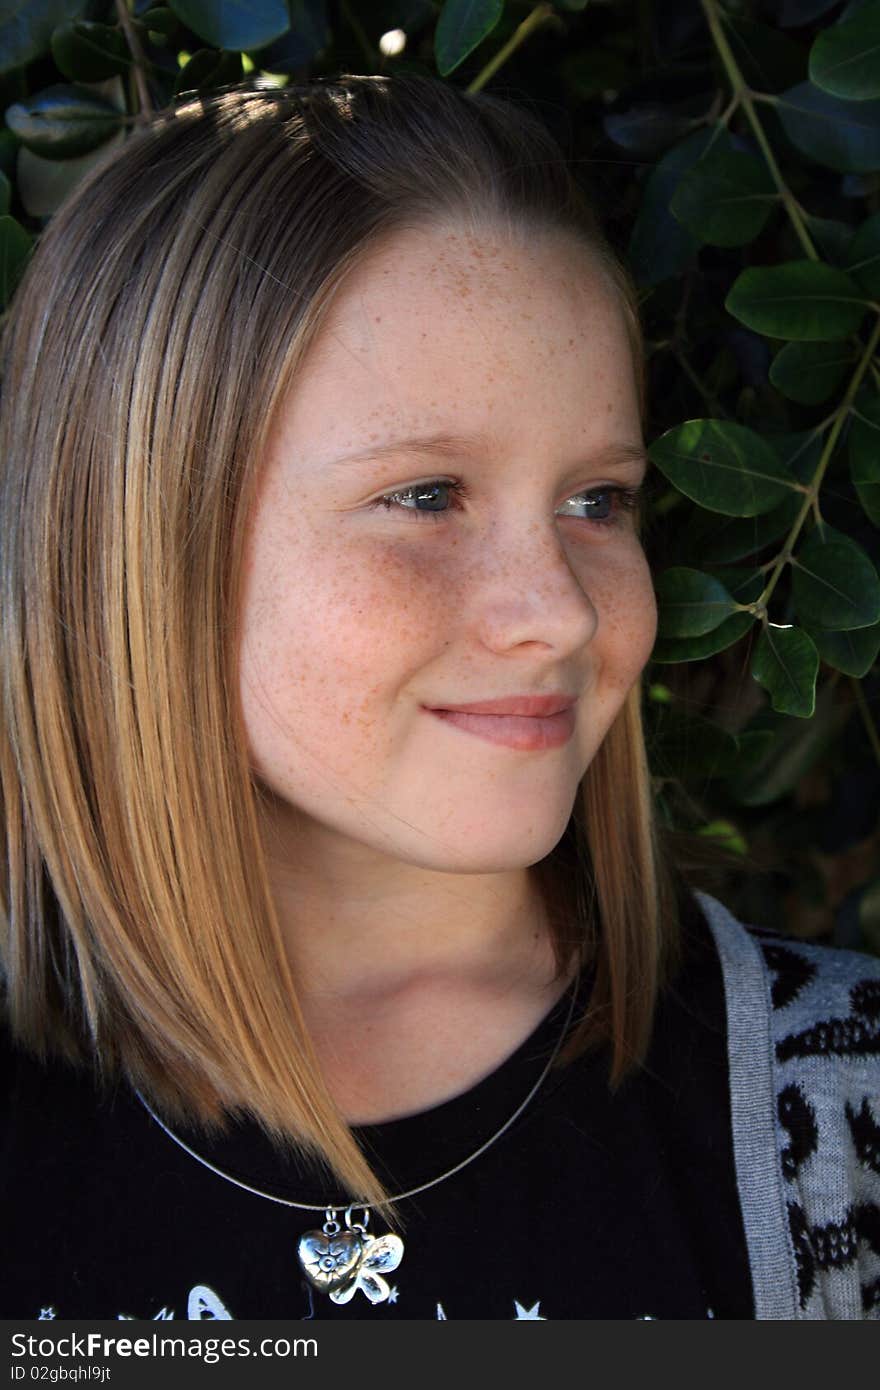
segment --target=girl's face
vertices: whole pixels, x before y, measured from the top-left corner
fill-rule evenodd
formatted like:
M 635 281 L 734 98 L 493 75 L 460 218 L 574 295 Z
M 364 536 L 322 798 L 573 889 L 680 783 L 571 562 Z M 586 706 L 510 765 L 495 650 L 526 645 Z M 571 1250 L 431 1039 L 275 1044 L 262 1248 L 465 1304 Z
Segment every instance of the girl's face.
M 590 253 L 567 238 L 535 234 L 514 245 L 499 232 L 475 236 L 454 225 L 402 232 L 371 253 L 346 279 L 278 417 L 264 459 L 246 547 L 240 688 L 252 766 L 306 864 L 368 864 L 380 857 L 445 872 L 494 872 L 531 865 L 550 852 L 565 831 L 580 780 L 648 659 L 655 639 L 656 609 L 650 573 L 629 513 L 613 489 L 638 487 L 645 471 L 632 358 L 620 305 Z M 572 734 L 562 743 L 537 749 L 494 744 L 429 712 L 434 708 L 512 696 L 561 693 L 575 697 Z

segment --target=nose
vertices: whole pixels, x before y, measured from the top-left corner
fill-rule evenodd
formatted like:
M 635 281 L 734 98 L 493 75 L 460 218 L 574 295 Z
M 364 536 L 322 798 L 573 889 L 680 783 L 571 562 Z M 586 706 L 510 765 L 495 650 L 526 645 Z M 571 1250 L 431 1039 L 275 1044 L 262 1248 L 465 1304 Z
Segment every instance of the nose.
M 543 644 L 562 655 L 580 650 L 594 638 L 599 624 L 599 613 L 588 577 L 596 572 L 593 565 L 572 566 L 557 517 L 544 521 L 494 529 L 491 538 L 486 537 L 480 564 L 480 575 L 471 591 L 483 643 L 499 652 L 529 642 Z

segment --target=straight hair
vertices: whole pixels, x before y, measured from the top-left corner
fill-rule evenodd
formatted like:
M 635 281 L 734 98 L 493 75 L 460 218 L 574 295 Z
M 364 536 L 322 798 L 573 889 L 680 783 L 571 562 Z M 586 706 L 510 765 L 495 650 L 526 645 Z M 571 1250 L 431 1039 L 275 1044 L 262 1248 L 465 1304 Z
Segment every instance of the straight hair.
M 346 76 L 282 89 L 239 89 L 181 100 L 92 169 L 48 225 L 15 296 L 3 344 L 4 400 L 0 431 L 0 623 L 2 627 L 0 782 L 5 839 L 0 885 L 2 965 L 10 1030 L 32 1052 L 93 1066 L 100 1082 L 124 1078 L 172 1123 L 222 1130 L 230 1114 L 253 1117 L 279 1145 L 319 1167 L 353 1199 L 396 1212 L 327 1089 L 304 1021 L 271 892 L 238 692 L 242 554 L 246 526 L 268 431 L 340 284 L 372 246 L 406 228 L 450 222 L 522 235 L 563 233 L 587 247 L 618 295 L 642 378 L 636 296 L 555 142 L 535 115 L 506 100 L 427 78 Z M 659 987 L 677 954 L 675 875 L 657 824 L 643 730 L 641 681 L 633 687 L 582 779 L 568 827 L 555 850 L 533 868 L 549 911 L 559 978 L 576 960 L 596 971 L 590 1006 L 560 1057 L 562 1064 L 592 1046 L 607 1044 L 612 1087 L 644 1059 Z

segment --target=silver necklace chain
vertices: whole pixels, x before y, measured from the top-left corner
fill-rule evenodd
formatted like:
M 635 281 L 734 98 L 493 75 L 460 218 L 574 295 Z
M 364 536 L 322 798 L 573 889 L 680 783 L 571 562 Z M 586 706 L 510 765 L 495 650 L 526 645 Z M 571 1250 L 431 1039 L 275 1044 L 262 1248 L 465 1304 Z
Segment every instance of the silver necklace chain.
M 471 1154 L 445 1172 L 429 1181 L 388 1198 L 382 1203 L 370 1203 L 376 1208 L 417 1195 L 453 1176 L 479 1157 L 509 1129 L 525 1109 L 545 1080 L 560 1050 L 570 1024 L 578 991 L 576 979 L 571 986 L 571 1000 L 560 1035 L 545 1066 L 525 1097 L 504 1124 Z M 170 1139 L 199 1163 L 223 1179 L 250 1193 L 285 1206 L 311 1212 L 323 1212 L 329 1209 L 338 1210 L 349 1206 L 348 1199 L 315 1205 L 299 1202 L 257 1189 L 215 1166 L 187 1144 L 162 1121 L 139 1091 L 134 1092 L 145 1110 Z

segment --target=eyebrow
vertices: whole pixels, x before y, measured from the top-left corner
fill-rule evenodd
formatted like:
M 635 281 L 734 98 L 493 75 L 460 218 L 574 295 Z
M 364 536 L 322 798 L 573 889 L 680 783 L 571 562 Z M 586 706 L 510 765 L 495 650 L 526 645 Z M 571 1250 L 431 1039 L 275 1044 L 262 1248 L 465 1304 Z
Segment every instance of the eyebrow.
M 352 463 L 369 462 L 380 462 L 388 458 L 409 453 L 419 453 L 445 460 L 465 456 L 475 457 L 488 448 L 489 441 L 482 435 L 454 433 L 439 433 L 428 436 L 408 438 L 366 448 L 328 461 L 324 466 L 332 468 Z M 588 462 L 593 466 L 612 467 L 616 465 L 641 464 L 648 468 L 649 460 L 646 448 L 641 444 L 620 443 L 607 445 L 591 454 Z

